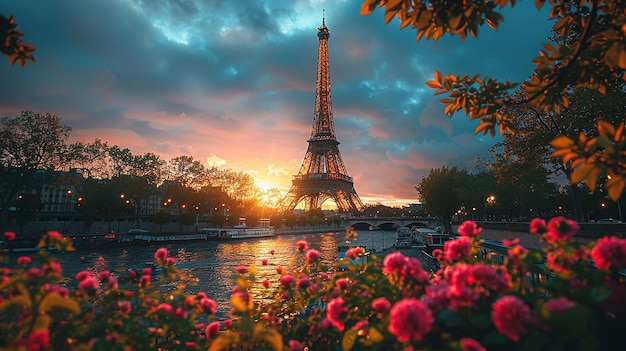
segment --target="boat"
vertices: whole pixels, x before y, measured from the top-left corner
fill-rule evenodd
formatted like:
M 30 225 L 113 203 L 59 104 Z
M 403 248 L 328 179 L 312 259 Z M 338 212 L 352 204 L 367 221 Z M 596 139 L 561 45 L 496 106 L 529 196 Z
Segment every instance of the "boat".
M 73 247 L 76 249 L 102 249 L 129 246 L 132 244 L 132 236 L 120 233 L 80 233 L 68 235 L 66 237 L 72 240 Z
M 425 235 L 430 234 L 441 234 L 441 233 L 434 229 L 432 229 L 428 227 L 415 227 L 412 229 L 413 233 L 413 239 L 414 247 L 421 248 L 425 247 L 426 245 L 426 240 Z
M 412 247 L 413 237 L 413 233 L 410 228 L 406 227 L 400 227 L 396 232 L 396 242 L 395 244 L 397 249 L 407 248 L 411 248 Z
M 142 229 L 130 229 L 127 234 L 131 236 L 133 245 L 148 245 L 172 243 L 177 242 L 206 241 L 208 236 L 206 233 L 150 233 L 149 231 Z
M 274 227 L 270 225 L 270 219 L 259 219 L 257 227 L 248 227 L 246 224 L 246 217 L 240 217 L 238 225 L 234 226 L 236 233 L 232 233 L 230 236 L 231 239 L 241 239 L 254 238 L 271 237 L 275 235 L 275 231 Z
M 206 227 L 200 229 L 198 233 L 206 234 L 207 236 L 206 240 L 228 240 L 232 239 L 232 236 L 237 234 L 237 231 L 234 229 L 218 228 L 214 228 Z
M 422 237 L 424 241 L 424 246 L 422 249 L 422 253 L 426 256 L 436 261 L 437 259 L 433 255 L 433 251 L 438 249 L 443 251 L 445 243 L 450 240 L 455 239 L 458 235 L 445 234 L 436 232 L 428 233 L 422 233 Z

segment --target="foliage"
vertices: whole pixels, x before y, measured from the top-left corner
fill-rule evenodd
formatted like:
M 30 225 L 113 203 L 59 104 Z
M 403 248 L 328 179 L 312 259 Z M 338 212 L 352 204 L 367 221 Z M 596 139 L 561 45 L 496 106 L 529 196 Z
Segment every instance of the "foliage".
M 16 267 L 8 268 L 6 252 L 0 256 L 0 315 L 1 349 L 74 350 L 118 349 L 123 350 L 305 350 L 411 350 L 418 349 L 477 350 L 526 350 L 549 349 L 603 350 L 617 342 L 626 326 L 626 282 L 619 272 L 626 267 L 626 240 L 608 236 L 595 242 L 583 243 L 572 240 L 579 226 L 574 222 L 558 216 L 547 223 L 539 218 L 532 221 L 530 229 L 546 246 L 541 250 L 527 250 L 516 240 L 506 241 L 505 261 L 492 260 L 491 254 L 485 254 L 479 228 L 469 220 L 459 227 L 459 235 L 446 243 L 444 250 L 436 253 L 440 268 L 428 273 L 417 258 L 404 256 L 401 252 L 389 252 L 384 258 L 367 254 L 362 247 L 352 246 L 331 268 L 321 264 L 319 252 L 303 241 L 296 242 L 296 254 L 288 267 L 277 267 L 275 275 L 258 276 L 256 266 L 238 266 L 233 274 L 230 320 L 212 321 L 217 305 L 206 293 L 189 294 L 184 291 L 191 280 L 181 274 L 165 248 L 155 251 L 155 267 L 118 276 L 103 268 L 94 274 L 87 271 L 77 273 L 75 281 L 63 279 L 61 266 L 44 251 L 18 258 Z M 55 232 L 50 232 L 39 242 L 39 247 L 72 250 L 71 242 Z M 273 251 L 259 263 L 271 264 Z M 348 240 L 356 235 L 350 227 L 345 235 Z M 6 239 L 14 239 L 14 233 L 5 233 Z
M 495 135 L 495 129 L 499 127 L 501 134 L 514 133 L 517 129 L 512 117 L 503 107 L 526 105 L 547 114 L 558 114 L 570 105 L 571 92 L 580 89 L 592 89 L 604 94 L 615 81 L 624 81 L 626 66 L 626 14 L 621 0 L 585 0 L 578 2 L 560 1 L 549 1 L 551 8 L 549 15 L 554 22 L 552 43 L 544 44 L 539 56 L 534 59 L 535 68 L 527 81 L 521 84 L 499 81 L 489 76 L 471 75 L 444 75 L 437 70 L 427 85 L 436 90 L 435 94 L 449 94 L 439 102 L 446 105 L 445 113 L 451 116 L 460 110 L 474 120 L 481 120 L 474 132 Z M 494 29 L 505 19 L 498 10 L 516 4 L 515 0 L 442 1 L 402 0 L 364 0 L 360 14 L 371 14 L 376 7 L 384 7 L 386 24 L 397 16 L 403 28 L 410 25 L 417 31 L 416 40 L 432 38 L 436 40 L 445 35 L 457 35 L 463 40 L 468 36 L 478 36 L 478 27 L 485 24 Z M 552 156 L 560 158 L 572 171 L 570 180 L 574 185 L 584 180 L 590 188 L 594 189 L 599 176 L 606 174 L 609 196 L 614 200 L 618 199 L 625 187 L 626 165 L 624 153 L 626 142 L 621 133 L 621 125 L 611 126 L 607 123 L 597 123 L 599 137 L 591 137 L 582 133 L 576 138 L 562 136 L 554 140 L 551 145 L 558 149 Z M 539 10 L 546 4 L 546 0 L 539 0 L 534 2 Z M 518 87 L 523 94 L 511 94 Z
M 32 53 L 36 50 L 33 45 L 24 43 L 21 38 L 25 34 L 16 29 L 20 26 L 15 23 L 14 15 L 11 15 L 7 18 L 0 14 L 0 53 L 6 55 L 10 64 L 14 64 L 16 61 L 23 68 L 26 64 L 27 60 L 34 62 L 35 59 Z
M 57 169 L 58 165 L 62 163 L 64 159 L 65 143 L 69 136 L 70 128 L 61 124 L 59 117 L 51 114 L 38 114 L 31 111 L 23 111 L 19 117 L 4 117 L 0 119 L 0 226 L 4 225 L 8 216 L 8 209 L 23 191 L 28 190 L 36 181 L 35 173 L 42 171 L 52 171 Z
M 445 167 L 431 170 L 428 176 L 422 178 L 416 189 L 420 195 L 421 201 L 426 204 L 427 211 L 430 215 L 441 216 L 446 229 L 450 230 L 449 224 L 452 216 L 463 204 L 464 200 L 464 195 L 468 192 L 470 184 L 470 175 L 465 171 L 459 170 L 456 166 L 449 168 Z

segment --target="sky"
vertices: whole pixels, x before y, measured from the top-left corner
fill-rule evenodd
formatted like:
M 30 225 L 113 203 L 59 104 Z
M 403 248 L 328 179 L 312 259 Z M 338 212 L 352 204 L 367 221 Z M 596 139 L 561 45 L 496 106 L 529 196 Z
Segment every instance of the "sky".
M 383 8 L 368 15 L 360 15 L 361 0 L 245 0 L 235 1 L 199 0 L 0 0 L 0 14 L 14 16 L 24 34 L 23 41 L 35 45 L 36 62 L 24 66 L 0 64 L 0 117 L 13 117 L 25 110 L 58 115 L 72 129 L 70 141 L 92 142 L 97 138 L 139 154 L 154 152 L 166 160 L 187 154 L 209 166 L 249 173 L 260 188 L 274 187 L 287 192 L 304 159 L 312 126 L 315 98 L 318 44 L 317 29 L 322 23 L 322 12 L 330 32 L 329 49 L 331 87 L 335 130 L 341 157 L 364 205 L 404 206 L 419 202 L 415 186 L 435 168 L 456 166 L 471 171 L 478 157 L 484 159 L 497 138 L 473 134 L 477 123 L 461 113 L 451 118 L 444 115 L 440 97 L 425 85 L 437 69 L 444 74 L 478 74 L 519 83 L 532 73 L 532 61 L 549 37 L 551 25 L 546 11 L 538 11 L 532 1 L 519 1 L 514 9 L 503 9 L 504 21 L 496 32 L 486 26 L 479 28 L 479 37 L 462 41 L 457 37 L 415 41 L 415 32 L 408 27 L 401 30 L 397 18 L 385 25 Z

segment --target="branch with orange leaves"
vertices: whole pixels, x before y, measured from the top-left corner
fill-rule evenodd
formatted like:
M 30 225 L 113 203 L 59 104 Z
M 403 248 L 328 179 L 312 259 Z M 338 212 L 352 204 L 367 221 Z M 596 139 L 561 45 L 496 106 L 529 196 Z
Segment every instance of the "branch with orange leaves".
M 584 180 L 590 190 L 594 191 L 601 175 L 606 174 L 607 180 L 605 186 L 611 199 L 617 202 L 626 187 L 626 144 L 625 123 L 621 122 L 617 127 L 605 121 L 598 121 L 598 136 L 589 137 L 583 133 L 579 134 L 578 139 L 574 140 L 566 136 L 560 136 L 551 141 L 550 145 L 557 149 L 550 155 L 554 158 L 561 158 L 564 164 L 572 170 L 570 182 L 576 185 Z

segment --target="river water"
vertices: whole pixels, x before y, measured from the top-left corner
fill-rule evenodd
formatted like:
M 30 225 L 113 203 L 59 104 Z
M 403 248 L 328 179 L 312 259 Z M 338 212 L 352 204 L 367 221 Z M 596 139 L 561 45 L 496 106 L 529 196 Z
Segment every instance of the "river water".
M 218 303 L 218 309 L 215 318 L 221 320 L 228 318 L 229 300 L 234 283 L 233 275 L 237 266 L 257 265 L 257 281 L 267 279 L 271 281 L 277 279 L 276 269 L 279 265 L 288 269 L 293 264 L 298 267 L 303 263 L 302 259 L 293 263 L 293 258 L 297 256 L 296 241 L 306 240 L 311 248 L 318 250 L 321 254 L 322 263 L 331 265 L 337 256 L 337 246 L 342 245 L 358 245 L 381 252 L 395 244 L 395 232 L 387 231 L 360 231 L 356 237 L 347 239 L 344 232 L 337 232 L 306 234 L 283 234 L 270 238 L 262 238 L 238 241 L 221 241 L 174 243 L 166 245 L 170 256 L 176 259 L 176 265 L 182 273 L 192 276 L 198 285 L 187 287 L 186 291 L 190 293 L 204 292 Z M 78 272 L 85 270 L 95 273 L 104 270 L 109 270 L 115 275 L 131 269 L 140 270 L 146 267 L 148 263 L 154 262 L 154 252 L 160 247 L 156 246 L 133 246 L 101 250 L 79 250 L 72 252 L 51 252 L 50 254 L 58 259 L 62 266 L 66 285 L 76 285 L 75 277 Z M 14 265 L 20 254 L 10 254 L 10 266 Z M 263 258 L 268 260 L 267 266 L 262 264 Z M 270 250 L 274 250 L 274 255 L 269 254 Z

